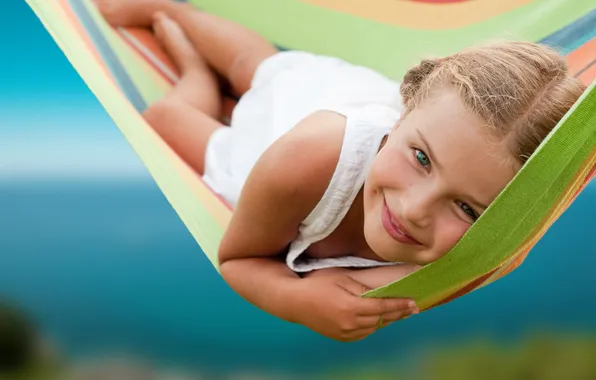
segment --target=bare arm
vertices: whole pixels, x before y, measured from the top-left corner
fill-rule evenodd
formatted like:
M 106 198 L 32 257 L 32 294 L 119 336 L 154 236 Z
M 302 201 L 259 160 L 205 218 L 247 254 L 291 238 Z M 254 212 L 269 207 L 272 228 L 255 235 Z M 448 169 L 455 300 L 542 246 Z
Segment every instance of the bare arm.
M 403 278 L 421 268 L 421 266 L 410 264 L 399 264 L 394 266 L 379 267 L 364 269 L 342 268 L 331 268 L 314 271 L 307 274 L 303 277 L 335 276 L 333 275 L 344 274 L 350 277 L 369 288 L 374 289 L 387 285 Z
M 319 112 L 308 117 L 291 131 L 276 142 L 265 152 L 253 169 L 244 187 L 230 224 L 224 236 L 219 252 L 220 269 L 223 277 L 232 288 L 245 299 L 262 309 L 287 321 L 296 322 L 295 311 L 291 309 L 296 302 L 288 302 L 289 297 L 295 296 L 299 277 L 287 267 L 283 259 L 279 257 L 297 235 L 299 225 L 314 208 L 324 193 L 337 164 L 343 138 L 344 118 L 334 113 Z
M 351 341 L 361 339 L 375 332 L 381 315 L 385 325 L 409 315 L 414 311 L 415 304 L 407 299 L 376 299 L 360 297 L 368 288 L 346 274 L 301 278 L 288 268 L 283 259 L 290 243 L 297 235 L 299 226 L 316 205 L 326 190 L 339 159 L 345 125 L 344 117 L 328 112 L 320 112 L 305 119 L 292 131 L 273 144 L 254 167 L 245 185 L 230 224 L 223 239 L 219 252 L 220 269 L 223 277 L 232 288 L 246 300 L 263 310 L 287 321 L 301 324 L 325 336 L 342 341 Z

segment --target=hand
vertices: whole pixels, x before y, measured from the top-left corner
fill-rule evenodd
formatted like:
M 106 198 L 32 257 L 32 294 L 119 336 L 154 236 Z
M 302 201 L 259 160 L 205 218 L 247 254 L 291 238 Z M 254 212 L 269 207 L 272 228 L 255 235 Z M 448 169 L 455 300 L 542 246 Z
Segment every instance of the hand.
M 298 291 L 294 303 L 296 321 L 318 333 L 330 338 L 344 342 L 360 340 L 375 332 L 380 327 L 384 327 L 395 321 L 402 319 L 418 312 L 414 301 L 407 299 L 388 298 L 384 299 L 374 298 L 362 298 L 361 294 L 371 289 L 348 276 L 349 275 L 314 276 L 298 280 Z

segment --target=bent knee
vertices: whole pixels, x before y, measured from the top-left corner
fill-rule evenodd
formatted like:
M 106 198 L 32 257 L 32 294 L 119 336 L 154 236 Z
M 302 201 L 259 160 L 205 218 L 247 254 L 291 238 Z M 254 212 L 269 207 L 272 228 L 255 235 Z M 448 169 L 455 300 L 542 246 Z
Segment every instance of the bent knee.
M 176 111 L 176 105 L 173 101 L 165 99 L 161 99 L 150 105 L 142 114 L 143 117 L 152 127 L 157 128 L 168 123 L 169 120 L 171 120 L 172 116 Z
M 240 53 L 236 56 L 231 65 L 229 70 L 228 77 L 236 94 L 240 96 L 247 92 L 251 87 L 253 78 L 258 67 L 263 61 L 278 52 L 272 45 L 271 48 L 267 47 L 263 47 L 260 51 L 256 51 L 248 50 Z

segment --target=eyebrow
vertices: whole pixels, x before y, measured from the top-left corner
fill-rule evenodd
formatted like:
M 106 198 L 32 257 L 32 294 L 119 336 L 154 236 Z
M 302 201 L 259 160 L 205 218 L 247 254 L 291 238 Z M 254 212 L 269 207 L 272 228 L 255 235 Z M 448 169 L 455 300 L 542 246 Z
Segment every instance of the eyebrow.
M 430 145 L 420 131 L 421 130 L 417 130 L 417 133 L 420 139 L 421 139 L 427 150 L 431 160 L 439 169 L 442 169 L 442 166 L 434 159 L 436 158 L 433 153 Z M 477 201 L 470 197 L 471 199 L 470 198 L 471 203 L 475 204 L 475 206 L 484 210 L 488 209 L 488 205 L 482 204 L 483 203 Z

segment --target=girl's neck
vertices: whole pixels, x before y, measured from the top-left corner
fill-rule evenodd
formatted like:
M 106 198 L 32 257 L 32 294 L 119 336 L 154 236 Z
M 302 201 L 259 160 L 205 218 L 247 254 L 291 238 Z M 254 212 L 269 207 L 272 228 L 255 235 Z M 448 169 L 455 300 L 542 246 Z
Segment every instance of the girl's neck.
M 364 233 L 364 220 L 363 191 L 364 185 L 360 190 L 352 205 L 350 212 L 354 212 L 354 220 L 351 221 L 352 225 L 357 226 L 358 230 L 352 235 L 353 237 L 354 254 L 358 257 L 379 261 L 386 261 L 377 255 L 370 247 L 366 241 Z M 379 146 L 378 153 L 383 147 L 387 141 L 389 135 L 385 135 L 382 140 Z
M 350 235 L 351 244 L 354 248 L 353 252 L 355 256 L 378 261 L 385 261 L 374 253 L 366 241 L 364 233 L 364 218 L 363 193 L 363 189 L 361 189 L 355 199 L 349 212 L 346 217 L 350 218 L 349 223 L 351 232 Z

